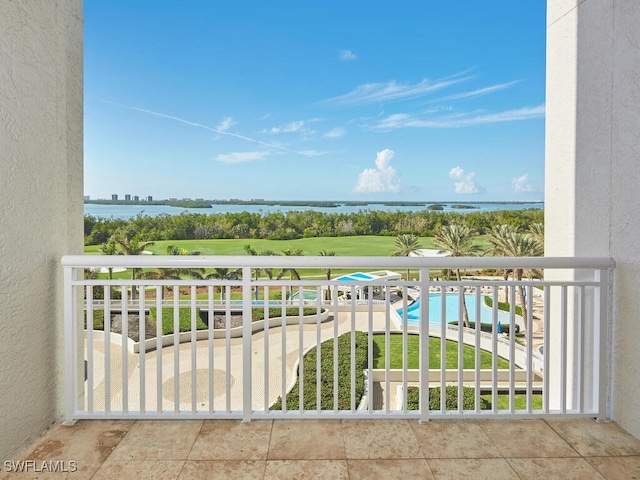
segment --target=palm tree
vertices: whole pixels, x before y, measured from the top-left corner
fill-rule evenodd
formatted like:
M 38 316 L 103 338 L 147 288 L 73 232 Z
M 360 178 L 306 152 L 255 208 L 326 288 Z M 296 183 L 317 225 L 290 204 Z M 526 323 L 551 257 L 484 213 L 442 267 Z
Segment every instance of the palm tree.
M 159 280 L 180 280 L 184 274 L 193 276 L 195 271 L 204 274 L 204 269 L 174 268 L 158 268 L 154 271 L 148 272 L 142 272 L 140 278 Z M 185 249 L 181 249 L 173 245 L 169 245 L 166 249 L 167 254 L 175 256 L 180 255 L 200 255 L 199 251 L 189 251 Z M 162 299 L 164 299 L 165 289 L 165 285 L 162 288 Z
M 488 232 L 487 239 L 492 246 L 484 251 L 485 255 L 488 253 L 495 256 L 509 256 L 511 238 L 512 234 L 516 232 L 516 230 L 513 226 L 506 224 L 495 226 Z M 503 278 L 506 282 L 514 269 L 505 268 L 503 274 Z M 504 301 L 508 303 L 508 295 L 509 287 L 505 285 L 505 297 Z
M 267 250 L 260 252 L 257 251 L 250 246 L 250 244 L 244 246 L 245 251 L 248 255 L 255 256 L 276 256 L 279 255 L 271 250 Z M 255 281 L 257 282 L 261 274 L 265 273 L 271 281 L 273 277 L 273 268 L 256 268 L 251 270 L 254 275 L 255 273 Z M 259 286 L 255 285 L 255 300 L 259 300 Z
M 466 225 L 449 224 L 441 227 L 438 232 L 433 241 L 434 246 L 440 249 L 440 253 L 446 252 L 453 257 L 467 256 L 474 255 L 477 250 L 473 243 L 475 232 Z M 465 328 L 469 328 L 470 324 L 465 299 L 463 293 L 463 319 Z M 459 282 L 461 281 L 460 269 L 456 268 L 456 277 Z
M 121 254 L 118 249 L 115 240 L 111 239 L 109 241 L 104 243 L 100 245 L 99 249 L 99 253 L 103 255 L 117 255 Z M 108 267 L 108 276 L 109 280 L 113 280 L 113 267 Z
M 422 246 L 417 235 L 413 234 L 401 234 L 396 237 L 395 242 L 395 250 L 392 252 L 392 256 L 409 256 L 413 253 L 418 253 Z M 410 269 L 407 269 L 407 280 L 411 279 L 410 278 Z
M 235 269 L 227 268 L 214 268 L 214 271 L 208 274 L 204 274 L 204 269 L 201 269 L 201 271 L 197 271 L 194 268 L 191 273 L 192 278 L 199 279 L 208 280 L 212 279 L 227 280 L 236 280 L 240 278 L 242 273 L 242 269 L 240 268 Z M 224 302 L 224 287 L 220 285 L 220 300 Z
M 139 255 L 143 253 L 148 246 L 154 245 L 155 242 L 151 241 L 141 241 L 138 235 L 131 231 L 119 230 L 112 237 L 121 253 L 125 255 Z M 132 268 L 132 279 L 136 279 L 141 269 L 137 268 Z M 136 287 L 132 286 L 131 292 L 132 294 L 131 299 L 134 300 L 136 296 Z
M 539 256 L 543 254 L 543 247 L 540 241 L 533 235 L 529 233 L 513 232 L 509 237 L 509 241 L 506 246 L 505 252 L 505 256 L 522 257 Z M 523 318 L 527 318 L 526 302 L 523 285 L 519 285 L 518 289 Z M 526 270 L 520 268 L 514 268 L 514 275 L 517 281 L 521 281 Z M 527 270 L 526 272 L 530 278 L 540 273 L 533 270 Z
M 300 276 L 298 271 L 295 268 L 289 267 L 287 268 L 283 268 L 277 276 L 277 280 L 279 280 L 285 275 L 283 274 L 289 273 L 291 280 L 300 280 Z M 300 249 L 293 249 L 289 247 L 281 251 L 286 256 L 301 256 L 305 253 Z M 290 286 L 289 298 L 292 298 L 293 294 L 293 286 Z
M 336 256 L 335 251 L 328 251 L 324 249 L 319 252 L 320 257 L 321 256 Z M 331 268 L 327 268 L 326 271 L 326 275 L 327 281 L 331 281 Z M 331 300 L 331 290 L 328 286 L 325 300 Z

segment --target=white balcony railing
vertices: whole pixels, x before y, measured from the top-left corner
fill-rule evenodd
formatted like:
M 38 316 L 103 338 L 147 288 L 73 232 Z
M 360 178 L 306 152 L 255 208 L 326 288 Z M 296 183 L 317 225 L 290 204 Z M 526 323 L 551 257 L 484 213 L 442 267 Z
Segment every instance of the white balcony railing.
M 513 258 L 329 257 L 65 256 L 62 261 L 65 269 L 65 396 L 67 420 L 90 418 L 279 418 L 413 418 L 515 416 L 577 415 L 607 418 L 607 336 L 612 260 L 597 258 Z M 544 279 L 503 280 L 500 274 L 504 268 L 544 271 Z M 232 279 L 189 279 L 190 272 L 211 273 L 217 268 L 239 271 Z M 96 278 L 86 272 L 124 268 L 121 279 Z M 446 280 L 446 270 L 465 269 L 463 281 Z M 464 327 L 465 307 L 472 322 L 484 324 L 482 328 Z M 502 311 L 497 306 L 504 301 L 520 307 Z M 376 276 L 361 274 L 342 276 L 347 272 L 366 272 L 383 271 Z M 291 268 L 299 272 L 301 280 L 290 279 Z M 416 279 L 406 280 L 407 268 Z M 487 270 L 497 271 L 497 276 L 486 275 Z

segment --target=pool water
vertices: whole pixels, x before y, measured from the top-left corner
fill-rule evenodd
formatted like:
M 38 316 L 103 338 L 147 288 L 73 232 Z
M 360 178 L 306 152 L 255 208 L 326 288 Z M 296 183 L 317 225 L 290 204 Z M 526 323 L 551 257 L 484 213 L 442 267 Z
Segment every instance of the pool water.
M 445 309 L 447 322 L 458 321 L 460 317 L 459 314 L 459 294 L 445 294 Z M 429 294 L 429 309 L 430 325 L 440 325 L 442 306 L 441 294 Z M 407 307 L 407 317 L 408 325 L 416 326 L 419 324 L 420 314 L 421 297 Z M 470 323 L 476 321 L 476 294 L 466 294 L 465 299 Z M 480 311 L 481 317 L 481 323 L 492 323 L 493 315 L 493 309 L 487 306 L 484 302 L 484 296 L 481 296 L 481 307 Z M 509 324 L 510 318 L 510 313 L 498 310 L 498 321 L 502 324 Z M 396 311 L 402 320 L 404 319 L 403 308 Z

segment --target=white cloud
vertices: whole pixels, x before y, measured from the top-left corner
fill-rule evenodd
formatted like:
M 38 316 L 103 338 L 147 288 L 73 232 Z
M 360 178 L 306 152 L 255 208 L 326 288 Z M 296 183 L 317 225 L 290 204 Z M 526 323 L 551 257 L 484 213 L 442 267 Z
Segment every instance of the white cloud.
M 400 189 L 400 179 L 396 170 L 390 166 L 391 159 L 394 157 L 394 152 L 389 148 L 377 153 L 375 162 L 376 168 L 367 168 L 359 174 L 357 184 L 353 191 L 356 193 L 371 193 L 398 192 Z
M 348 50 L 342 50 L 340 53 L 340 60 L 344 62 L 352 61 L 358 58 L 352 51 Z
M 515 193 L 528 193 L 535 192 L 535 188 L 528 183 L 528 174 L 526 173 L 519 177 L 512 179 L 511 187 Z
M 264 151 L 251 151 L 249 152 L 235 152 L 228 154 L 219 154 L 216 158 L 217 161 L 224 163 L 242 163 L 262 160 L 268 153 Z
M 460 194 L 473 194 L 484 193 L 485 189 L 476 184 L 475 177 L 475 172 L 471 172 L 466 175 L 462 167 L 456 166 L 450 170 L 449 175 L 450 179 L 454 180 L 455 193 Z
M 407 85 L 399 84 L 394 81 L 386 83 L 371 83 L 358 86 L 353 90 L 343 95 L 327 99 L 325 103 L 342 105 L 355 104 L 368 104 L 404 100 L 423 96 L 442 89 L 451 85 L 465 81 L 473 77 L 464 77 L 454 76 L 446 79 L 438 80 L 433 83 L 425 79 L 413 85 Z
M 455 100 L 476 97 L 480 96 L 507 88 L 508 88 L 520 81 L 518 80 L 506 83 L 495 85 L 478 89 L 472 91 L 464 92 L 443 97 L 434 100 L 430 103 Z
M 217 127 L 214 128 L 220 132 L 226 132 L 228 129 L 237 124 L 238 123 L 232 119 L 234 118 L 230 117 L 226 117 Z
M 536 106 L 521 108 L 488 114 L 479 114 L 476 112 L 465 112 L 437 117 L 430 115 L 433 111 L 422 112 L 414 114 L 401 113 L 390 115 L 373 124 L 363 126 L 370 130 L 387 131 L 402 128 L 455 128 L 486 124 L 517 121 L 527 120 L 544 117 L 545 113 L 545 104 Z
M 293 121 L 281 126 L 273 127 L 269 129 L 266 129 L 262 132 L 271 134 L 292 133 L 296 133 L 309 134 L 313 132 L 311 129 L 306 126 L 306 122 L 303 120 L 299 120 L 297 121 Z
M 325 138 L 338 138 L 342 137 L 346 133 L 345 129 L 344 129 L 340 127 L 336 127 L 326 132 L 323 136 Z

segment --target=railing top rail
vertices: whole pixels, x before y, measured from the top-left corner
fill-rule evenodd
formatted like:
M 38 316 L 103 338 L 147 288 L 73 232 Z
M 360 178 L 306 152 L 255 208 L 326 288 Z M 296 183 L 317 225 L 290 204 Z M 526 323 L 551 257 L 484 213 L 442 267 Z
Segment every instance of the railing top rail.
M 390 268 L 476 269 L 491 268 L 500 269 L 504 268 L 545 269 L 607 269 L 614 266 L 614 260 L 606 257 L 433 257 L 352 256 L 198 256 L 140 255 L 133 256 L 121 255 L 67 255 L 62 258 L 62 266 L 83 268 L 94 267 L 109 267 L 150 268 L 158 267 L 181 268 L 243 267 L 256 268 Z

